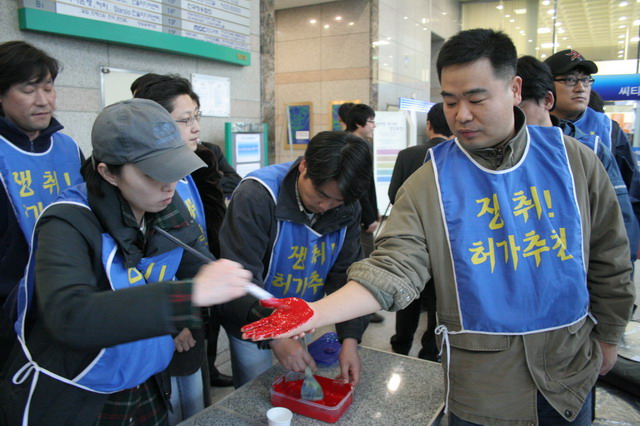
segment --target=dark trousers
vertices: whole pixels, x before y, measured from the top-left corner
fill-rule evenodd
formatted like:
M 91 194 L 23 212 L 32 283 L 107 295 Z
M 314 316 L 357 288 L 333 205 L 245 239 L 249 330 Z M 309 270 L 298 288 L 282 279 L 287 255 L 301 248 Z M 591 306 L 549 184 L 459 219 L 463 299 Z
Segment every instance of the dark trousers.
M 215 364 L 217 354 L 218 340 L 221 325 L 220 324 L 219 315 L 215 308 L 211 307 L 207 309 L 209 312 L 208 321 L 205 327 L 205 333 L 207 344 L 207 357 L 209 370 L 209 374 L 213 376 L 217 375 L 218 371 Z
M 391 337 L 390 343 L 394 352 L 407 355 L 412 347 L 414 336 L 418 326 L 420 316 L 424 305 L 427 309 L 428 321 L 427 328 L 422 336 L 421 341 L 422 347 L 419 353 L 418 357 L 422 359 L 438 362 L 438 350 L 435 336 L 436 320 L 435 297 L 435 292 L 433 281 L 429 281 L 418 299 L 414 300 L 410 305 L 396 313 L 395 335 Z

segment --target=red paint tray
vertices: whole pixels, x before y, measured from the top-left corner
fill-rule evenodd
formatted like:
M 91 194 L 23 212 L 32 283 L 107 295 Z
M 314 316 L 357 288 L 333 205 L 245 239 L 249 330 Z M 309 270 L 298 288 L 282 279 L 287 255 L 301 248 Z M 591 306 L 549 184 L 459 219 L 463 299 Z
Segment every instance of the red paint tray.
M 273 406 L 285 407 L 296 413 L 319 420 L 330 423 L 336 423 L 338 420 L 351 404 L 353 400 L 353 386 L 350 384 L 346 384 L 341 381 L 314 375 L 320 384 L 323 390 L 325 398 L 319 401 L 309 401 L 301 399 L 300 394 L 304 377 L 303 373 L 291 372 L 277 378 L 274 382 L 271 388 L 271 402 Z

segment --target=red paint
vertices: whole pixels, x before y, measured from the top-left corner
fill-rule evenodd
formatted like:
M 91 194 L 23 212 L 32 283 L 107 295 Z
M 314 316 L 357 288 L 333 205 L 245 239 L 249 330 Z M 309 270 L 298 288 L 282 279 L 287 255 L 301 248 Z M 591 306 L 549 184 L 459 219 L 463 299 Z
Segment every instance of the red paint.
M 319 401 L 309 401 L 301 399 L 300 395 L 303 382 L 303 374 L 300 380 L 286 381 L 284 375 L 277 379 L 272 386 L 271 393 L 271 399 L 272 405 L 284 407 L 288 408 L 292 411 L 302 415 L 326 422 L 335 423 L 352 403 L 353 399 L 353 386 L 350 384 L 346 384 L 341 381 L 319 376 L 314 376 L 318 381 L 323 389 L 324 399 Z
M 275 338 L 299 328 L 311 319 L 314 313 L 306 301 L 298 298 L 293 298 L 275 299 L 276 298 L 259 301 L 262 306 L 270 308 L 275 308 L 275 311 L 269 316 L 249 324 L 242 328 L 246 339 L 261 340 Z

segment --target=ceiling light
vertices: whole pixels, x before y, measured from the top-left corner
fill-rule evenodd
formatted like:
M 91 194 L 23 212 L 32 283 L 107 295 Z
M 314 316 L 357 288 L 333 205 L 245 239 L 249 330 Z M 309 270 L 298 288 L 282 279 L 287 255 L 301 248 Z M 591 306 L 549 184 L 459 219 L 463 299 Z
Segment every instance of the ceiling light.
M 565 41 L 567 40 L 567 37 L 562 37 L 562 40 Z
M 324 27 L 324 29 L 329 29 L 330 27 L 330 25 L 329 24 L 325 24 Z
M 542 54 L 541 57 L 543 59 L 544 59 L 548 56 L 546 54 Z
M 311 24 L 313 24 L 317 23 L 317 20 L 316 19 L 313 19 L 309 20 L 310 25 Z
M 557 22 L 553 25 L 558 26 L 562 25 L 562 22 L 556 21 Z
M 624 40 L 620 40 L 619 39 L 618 44 L 624 44 L 625 43 Z
M 625 52 L 622 50 L 620 50 L 616 53 L 621 54 Z
M 623 1 L 619 3 L 619 7 L 624 7 L 628 5 L 628 2 L 627 1 Z
M 619 21 L 623 21 L 627 19 L 627 17 L 625 16 L 621 16 L 619 19 Z
M 542 42 L 541 47 L 546 49 L 548 48 L 557 47 L 560 45 L 557 43 L 550 42 L 548 43 L 543 43 Z
M 354 22 L 348 22 L 350 23 L 347 25 L 352 26 L 354 25 Z
M 640 41 L 640 37 L 636 36 L 637 37 L 632 37 L 629 41 L 632 43 L 636 43 Z
M 517 15 L 526 14 L 527 10 L 528 9 L 524 8 L 522 9 L 514 9 L 514 13 Z
M 624 25 L 620 25 L 619 28 L 619 29 L 623 29 L 626 28 L 626 25 L 622 24 Z
M 442 12 L 442 15 L 447 15 L 447 12 Z
M 404 16 L 404 20 L 407 20 L 409 18 L 406 16 Z
M 390 45 L 389 41 L 383 40 L 378 40 L 380 41 L 375 41 L 371 44 L 374 46 Z
M 534 41 L 531 39 L 529 39 L 528 42 L 531 43 Z
M 617 58 L 623 58 L 623 55 L 621 54 L 617 56 L 619 57 Z
M 633 23 L 634 26 L 639 26 L 640 24 L 640 19 L 638 20 L 634 20 Z
M 505 18 L 509 18 L 512 16 L 510 14 L 506 14 L 505 17 Z
M 548 0 L 544 0 L 543 2 L 542 0 L 542 5 L 546 6 L 550 4 L 550 1 Z
M 538 28 L 537 31 L 538 34 L 546 34 L 551 33 L 551 29 L 547 27 L 540 27 L 542 28 Z
M 625 38 L 625 35 L 623 34 L 621 35 L 619 35 L 618 38 Z
M 565 33 L 565 29 L 563 28 L 559 28 L 558 31 L 559 34 L 563 34 Z
M 342 19 L 342 17 L 340 16 L 336 16 L 335 19 L 337 21 L 341 21 Z
M 555 13 L 555 9 L 549 9 L 547 12 L 547 14 L 552 15 Z
M 514 23 L 515 21 L 515 19 L 510 19 L 509 22 Z
M 505 7 L 501 4 L 500 4 L 496 6 L 496 9 L 501 10 L 505 9 L 503 8 Z
M 426 18 L 422 18 L 422 23 L 425 24 L 427 23 L 427 19 Z

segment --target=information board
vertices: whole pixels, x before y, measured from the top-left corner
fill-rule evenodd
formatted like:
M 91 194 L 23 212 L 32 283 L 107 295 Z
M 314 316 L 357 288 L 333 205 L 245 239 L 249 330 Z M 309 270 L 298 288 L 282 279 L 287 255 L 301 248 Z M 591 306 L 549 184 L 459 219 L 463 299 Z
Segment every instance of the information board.
M 29 29 L 87 38 L 105 40 L 199 56 L 239 63 L 249 60 L 250 32 L 250 0 L 31 0 L 19 0 L 19 15 L 21 29 Z M 233 52 L 211 50 L 212 45 L 227 48 L 237 53 L 234 61 L 226 56 L 233 58 Z M 134 30 L 123 35 L 123 28 Z M 89 19 L 92 25 L 80 24 Z M 200 40 L 203 44 L 191 43 Z
M 386 111 L 376 111 L 375 115 L 376 126 L 374 130 L 373 142 L 374 152 L 374 177 L 379 214 L 383 214 L 386 210 L 389 203 L 388 190 L 398 152 L 408 146 L 408 113 L 404 111 L 398 111 L 394 112 Z

